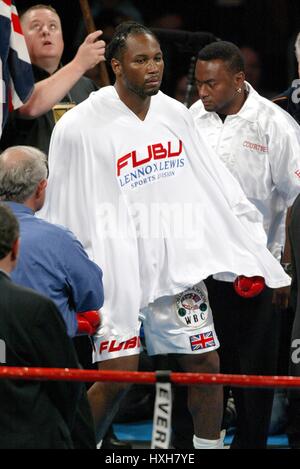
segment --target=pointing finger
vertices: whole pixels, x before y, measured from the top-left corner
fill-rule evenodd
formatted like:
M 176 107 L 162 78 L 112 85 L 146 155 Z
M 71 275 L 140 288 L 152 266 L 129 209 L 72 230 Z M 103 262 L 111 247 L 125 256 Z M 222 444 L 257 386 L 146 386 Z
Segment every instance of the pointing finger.
M 91 43 L 95 42 L 97 38 L 101 36 L 104 33 L 100 30 L 96 30 L 98 31 L 95 31 L 91 33 L 86 37 L 85 42 L 87 43 Z

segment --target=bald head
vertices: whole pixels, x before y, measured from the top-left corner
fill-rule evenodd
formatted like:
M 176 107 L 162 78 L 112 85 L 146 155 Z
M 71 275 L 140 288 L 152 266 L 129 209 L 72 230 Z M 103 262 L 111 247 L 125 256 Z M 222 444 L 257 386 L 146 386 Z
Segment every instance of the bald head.
M 46 181 L 48 173 L 46 155 L 39 150 L 35 148 L 27 146 L 16 146 L 6 149 L 0 156 L 0 200 L 11 201 L 21 203 L 25 203 L 30 197 L 34 195 L 41 181 Z

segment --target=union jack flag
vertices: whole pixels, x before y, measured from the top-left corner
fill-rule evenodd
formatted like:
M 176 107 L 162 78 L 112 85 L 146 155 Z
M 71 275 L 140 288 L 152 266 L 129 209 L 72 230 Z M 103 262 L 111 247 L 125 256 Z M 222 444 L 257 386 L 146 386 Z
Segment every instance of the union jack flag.
M 0 136 L 8 115 L 8 112 L 19 107 L 29 98 L 34 86 L 34 82 L 29 55 L 27 49 L 16 8 L 12 0 L 0 0 Z
M 190 337 L 191 350 L 194 351 L 211 347 L 216 346 L 212 331 L 208 332 L 191 336 Z

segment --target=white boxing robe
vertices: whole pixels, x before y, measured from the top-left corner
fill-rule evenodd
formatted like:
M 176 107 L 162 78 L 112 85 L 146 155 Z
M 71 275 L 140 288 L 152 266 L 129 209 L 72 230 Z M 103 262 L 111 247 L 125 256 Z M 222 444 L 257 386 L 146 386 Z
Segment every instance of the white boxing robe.
M 120 100 L 114 87 L 108 86 L 90 95 L 88 99 L 64 115 L 55 127 L 51 140 L 49 160 L 50 177 L 45 206 L 41 214 L 47 220 L 67 226 L 77 235 L 87 250 L 89 255 L 103 270 L 104 291 L 103 322 L 104 335 L 121 340 L 127 340 L 137 332 L 139 310 L 160 297 L 179 293 L 212 274 L 220 272 L 263 276 L 270 287 L 281 287 L 289 284 L 289 278 L 267 249 L 265 233 L 260 224 L 259 213 L 245 197 L 238 183 L 219 160 L 208 156 L 211 149 L 198 137 L 191 114 L 182 104 L 160 92 L 152 98 L 146 118 L 142 121 Z

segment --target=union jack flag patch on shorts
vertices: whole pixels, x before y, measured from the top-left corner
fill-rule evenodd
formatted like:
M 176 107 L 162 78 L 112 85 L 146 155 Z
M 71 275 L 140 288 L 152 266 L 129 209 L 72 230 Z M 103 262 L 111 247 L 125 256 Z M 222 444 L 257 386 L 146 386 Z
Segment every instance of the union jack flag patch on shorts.
M 216 346 L 212 331 L 208 332 L 191 336 L 190 337 L 191 350 L 194 351 L 211 347 Z

